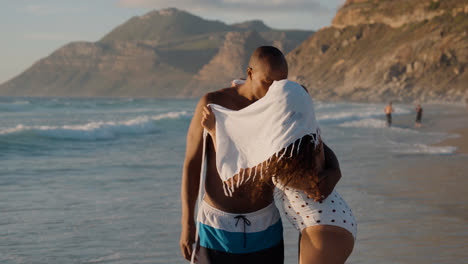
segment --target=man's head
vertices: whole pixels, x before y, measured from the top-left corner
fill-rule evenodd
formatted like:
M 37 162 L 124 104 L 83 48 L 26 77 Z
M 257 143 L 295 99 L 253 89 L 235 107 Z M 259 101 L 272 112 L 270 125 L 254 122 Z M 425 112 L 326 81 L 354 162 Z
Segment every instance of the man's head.
M 265 95 L 273 81 L 287 79 L 288 75 L 288 66 L 285 58 L 282 52 L 276 48 L 271 46 L 261 46 L 254 51 L 250 59 L 247 71 L 247 78 L 251 85 L 254 95 L 259 98 L 263 97 Z

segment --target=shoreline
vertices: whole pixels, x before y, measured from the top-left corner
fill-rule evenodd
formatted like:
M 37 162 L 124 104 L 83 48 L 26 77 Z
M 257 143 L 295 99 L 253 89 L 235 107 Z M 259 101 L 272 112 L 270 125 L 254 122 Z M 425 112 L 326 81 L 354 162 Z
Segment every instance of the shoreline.
M 464 127 L 466 128 L 460 128 L 449 131 L 450 135 L 455 135 L 458 137 L 450 138 L 446 139 L 440 142 L 433 144 L 433 146 L 441 147 L 452 146 L 456 147 L 457 148 L 455 153 L 458 154 L 468 154 L 468 127 Z
M 463 235 L 468 219 L 468 199 L 462 195 L 468 182 L 468 156 L 464 151 L 464 144 L 468 144 L 468 112 L 464 107 L 454 106 L 442 106 L 421 105 L 424 109 L 422 127 L 414 130 L 432 133 L 458 133 L 460 137 L 450 138 L 428 145 L 433 146 L 457 146 L 457 152 L 448 154 L 419 154 L 401 155 L 389 154 L 379 167 L 364 170 L 365 174 L 350 175 L 343 180 L 339 188 L 344 184 L 355 187 L 343 192 L 344 197 L 353 197 L 349 201 L 358 221 L 358 240 L 348 263 L 367 263 L 386 262 L 421 264 L 436 262 L 441 263 L 456 263 L 468 257 L 465 247 L 468 238 Z M 394 118 L 397 127 L 414 128 L 415 112 Z
M 448 113 L 439 115 L 441 116 L 436 116 L 432 124 L 435 130 L 438 131 L 450 134 L 452 137 L 447 138 L 439 142 L 432 144 L 432 146 L 442 147 L 449 146 L 453 146 L 457 148 L 455 154 L 468 154 L 468 109 L 465 107 L 455 106 L 449 107 L 453 109 Z
M 455 147 L 456 149 L 453 154 L 468 154 L 468 108 L 464 106 L 455 104 L 451 105 L 433 104 L 423 104 L 422 106 L 424 111 L 422 119 L 422 125 L 419 129 L 414 127 L 416 113 L 414 112 L 393 117 L 393 126 L 402 128 L 406 128 L 422 132 L 429 132 L 446 134 L 446 137 L 434 142 L 427 144 L 431 147 Z M 398 109 L 398 103 L 393 106 Z
M 428 145 L 435 147 L 457 147 L 453 153 L 410 155 L 395 156 L 389 159 L 389 163 L 385 165 L 376 173 L 382 176 L 380 183 L 386 179 L 399 179 L 395 182 L 385 183 L 393 187 L 391 192 L 384 195 L 419 201 L 422 205 L 439 208 L 444 215 L 468 220 L 468 199 L 460 199 L 459 194 L 463 193 L 468 180 L 466 173 L 468 169 L 468 109 L 455 105 L 450 106 L 432 105 L 423 105 L 427 110 L 425 116 L 423 113 L 422 127 L 415 129 L 424 132 L 443 133 L 447 134 L 446 138 Z M 415 113 L 413 115 L 409 114 L 399 120 L 400 126 L 403 122 L 407 125 L 414 121 Z

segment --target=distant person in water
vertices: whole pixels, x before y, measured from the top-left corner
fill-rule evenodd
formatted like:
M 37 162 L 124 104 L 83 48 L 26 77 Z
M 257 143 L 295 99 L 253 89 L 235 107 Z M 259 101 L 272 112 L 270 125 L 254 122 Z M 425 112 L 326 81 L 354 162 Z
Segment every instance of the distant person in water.
M 416 117 L 415 126 L 416 128 L 420 128 L 421 127 L 421 123 L 423 110 L 420 104 L 418 104 L 416 108 Z
M 392 102 L 388 102 L 390 103 L 385 107 L 386 121 L 387 128 L 388 127 L 392 125 L 392 116 L 391 114 L 394 110 L 392 106 Z

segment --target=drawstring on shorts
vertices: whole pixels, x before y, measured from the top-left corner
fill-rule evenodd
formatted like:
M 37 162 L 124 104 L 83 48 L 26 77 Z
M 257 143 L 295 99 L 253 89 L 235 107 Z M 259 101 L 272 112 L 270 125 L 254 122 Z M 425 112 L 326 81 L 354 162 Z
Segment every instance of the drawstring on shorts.
M 239 223 L 240 219 L 242 219 L 244 224 L 243 227 L 244 243 L 244 248 L 246 248 L 247 239 L 246 230 L 246 226 L 250 226 L 251 224 L 251 222 L 243 215 L 239 215 L 234 217 L 236 219 L 237 219 L 235 226 L 237 227 L 238 223 Z

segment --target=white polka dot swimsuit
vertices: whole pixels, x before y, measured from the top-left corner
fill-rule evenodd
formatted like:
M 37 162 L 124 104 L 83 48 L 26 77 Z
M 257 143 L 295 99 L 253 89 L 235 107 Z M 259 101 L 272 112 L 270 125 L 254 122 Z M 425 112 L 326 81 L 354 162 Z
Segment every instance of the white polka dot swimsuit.
M 279 188 L 279 197 L 286 216 L 291 223 L 300 231 L 307 227 L 317 225 L 332 225 L 341 227 L 349 231 L 356 240 L 357 226 L 356 221 L 351 210 L 347 204 L 335 190 L 324 200 L 320 202 L 316 202 L 310 198 L 302 191 L 288 187 L 286 188 Z

